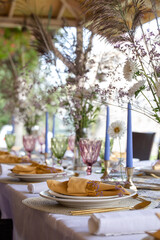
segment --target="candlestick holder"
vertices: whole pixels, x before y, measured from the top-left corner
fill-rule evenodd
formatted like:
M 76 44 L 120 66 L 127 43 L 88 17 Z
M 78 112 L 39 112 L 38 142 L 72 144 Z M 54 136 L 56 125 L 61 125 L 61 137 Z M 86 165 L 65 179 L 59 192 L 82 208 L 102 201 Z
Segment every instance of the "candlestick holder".
M 104 166 L 105 170 L 103 175 L 102 175 L 101 179 L 106 179 L 109 175 L 109 168 L 110 164 L 109 160 L 104 160 Z
M 47 165 L 47 161 L 48 153 L 44 153 L 45 161 L 46 166 Z
M 131 167 L 126 167 L 126 171 L 127 177 L 126 183 L 124 185 L 125 188 L 133 190 L 137 190 L 137 189 L 132 180 L 133 178 L 133 169 L 135 168 Z

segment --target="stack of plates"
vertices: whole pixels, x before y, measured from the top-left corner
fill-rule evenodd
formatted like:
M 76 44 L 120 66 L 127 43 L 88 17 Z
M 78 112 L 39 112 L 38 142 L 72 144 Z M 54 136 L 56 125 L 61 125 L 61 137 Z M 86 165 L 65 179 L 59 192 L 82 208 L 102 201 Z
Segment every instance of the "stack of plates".
M 49 179 L 55 179 L 61 177 L 69 176 L 73 175 L 73 172 L 71 171 L 64 171 L 59 173 L 55 173 L 39 174 L 23 174 L 9 173 L 8 176 L 20 179 L 20 180 L 28 182 L 36 182 L 45 181 Z
M 132 190 L 127 190 L 130 191 L 130 195 L 124 195 L 120 197 L 119 195 L 111 196 L 98 196 L 94 197 L 88 196 L 73 196 L 65 195 L 54 192 L 50 190 L 46 190 L 48 191 L 44 191 L 40 192 L 40 196 L 57 202 L 64 206 L 68 207 L 83 208 L 93 208 L 112 207 L 114 203 L 118 204 L 117 203 L 125 199 L 130 198 L 134 195 L 136 194 L 136 192 Z

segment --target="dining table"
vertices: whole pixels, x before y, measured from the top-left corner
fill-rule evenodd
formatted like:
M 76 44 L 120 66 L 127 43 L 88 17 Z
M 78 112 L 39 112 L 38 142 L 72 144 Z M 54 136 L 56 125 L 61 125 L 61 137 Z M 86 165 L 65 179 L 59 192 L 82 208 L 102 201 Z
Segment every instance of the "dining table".
M 28 183 L 15 178 L 9 176 L 3 173 L 0 177 L 0 203 L 1 219 L 12 219 L 13 223 L 13 240 L 82 240 L 136 240 L 141 240 L 148 236 L 145 232 L 139 233 L 135 232 L 131 234 L 124 234 L 122 231 L 121 234 L 99 235 L 89 233 L 88 222 L 91 216 L 92 215 L 88 215 L 72 216 L 67 209 L 67 207 L 57 208 L 58 204 L 48 199 L 44 199 L 40 196 L 38 192 L 32 193 L 28 191 Z M 153 200 L 153 207 L 142 210 L 134 210 L 138 213 L 144 212 L 153 216 L 156 212 L 160 214 L 160 206 L 159 202 L 160 198 L 160 189 L 155 190 L 149 189 L 148 192 L 145 188 L 138 191 L 140 195 L 146 195 L 147 199 Z M 98 174 L 93 172 L 89 179 L 93 179 L 100 180 L 102 174 Z M 111 215 L 118 216 L 119 212 L 109 212 L 104 215 L 109 218 Z M 126 215 L 120 220 L 125 223 L 127 220 Z M 68 178 L 65 176 L 60 179 L 60 182 Z M 27 205 L 27 201 L 34 204 L 32 206 Z M 129 216 L 132 211 L 128 210 L 126 212 Z M 39 202 L 42 205 L 39 208 Z M 159 229 L 160 227 L 160 219 L 159 222 Z M 47 208 L 45 205 L 47 202 Z

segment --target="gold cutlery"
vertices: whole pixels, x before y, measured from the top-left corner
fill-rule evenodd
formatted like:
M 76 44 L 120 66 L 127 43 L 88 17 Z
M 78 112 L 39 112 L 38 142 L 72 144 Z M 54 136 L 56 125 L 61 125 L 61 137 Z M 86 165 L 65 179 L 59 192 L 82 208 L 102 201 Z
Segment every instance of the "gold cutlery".
M 141 189 L 154 190 L 160 190 L 160 185 L 154 185 L 148 184 L 149 185 L 142 184 L 138 184 L 140 185 L 136 184 L 137 189 Z
M 160 186 L 160 181 L 159 183 L 157 182 L 151 182 L 155 180 L 148 179 L 152 181 L 149 182 L 145 181 L 138 181 L 134 180 L 134 183 L 137 184 L 151 185 L 153 185 Z M 157 179 L 157 176 L 156 177 Z M 159 178 L 159 177 L 158 176 L 158 178 Z
M 72 214 L 70 215 L 82 215 L 96 213 L 108 212 L 113 211 L 128 210 L 136 210 L 145 208 L 152 202 L 150 201 L 143 200 L 143 202 L 139 203 L 134 206 L 130 207 L 122 207 L 106 208 L 102 208 L 90 209 L 78 210 L 69 212 Z
M 156 215 L 160 220 L 160 213 L 156 213 Z
M 148 201 L 143 198 L 138 196 L 140 195 L 136 194 L 133 196 L 132 197 L 132 198 L 137 199 L 143 202 L 144 201 Z
M 158 179 L 160 178 L 160 176 L 155 175 L 157 174 L 150 173 L 151 176 Z

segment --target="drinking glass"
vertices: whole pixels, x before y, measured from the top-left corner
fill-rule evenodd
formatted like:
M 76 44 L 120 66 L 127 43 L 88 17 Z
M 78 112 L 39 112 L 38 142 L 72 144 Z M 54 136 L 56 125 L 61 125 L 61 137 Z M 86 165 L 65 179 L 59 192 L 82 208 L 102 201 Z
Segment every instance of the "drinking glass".
M 5 139 L 7 146 L 8 151 L 10 152 L 15 143 L 15 135 L 11 134 L 6 134 L 5 137 Z
M 45 143 L 45 135 L 43 134 L 38 136 L 38 141 L 41 147 L 41 150 L 40 152 L 42 155 L 43 151 L 43 146 Z
M 23 145 L 25 150 L 28 154 L 28 156 L 31 160 L 31 153 L 35 148 L 36 139 L 35 136 L 31 135 L 25 135 L 27 136 L 23 136 Z
M 85 139 L 81 138 L 79 144 L 80 149 L 80 153 L 82 157 L 84 163 L 87 164 L 87 175 L 91 175 L 92 171 L 92 165 L 96 162 L 100 152 L 101 146 L 101 142 L 103 141 L 99 140 L 93 140 Z
M 72 152 L 74 152 L 75 144 L 75 137 L 76 136 L 73 135 L 69 136 L 68 140 L 68 144 L 69 148 Z
M 68 138 L 65 136 L 56 136 L 58 137 L 51 138 L 51 150 L 55 158 L 56 156 L 57 160 L 57 163 L 61 165 L 62 163 L 62 159 L 67 149 L 68 143 Z

